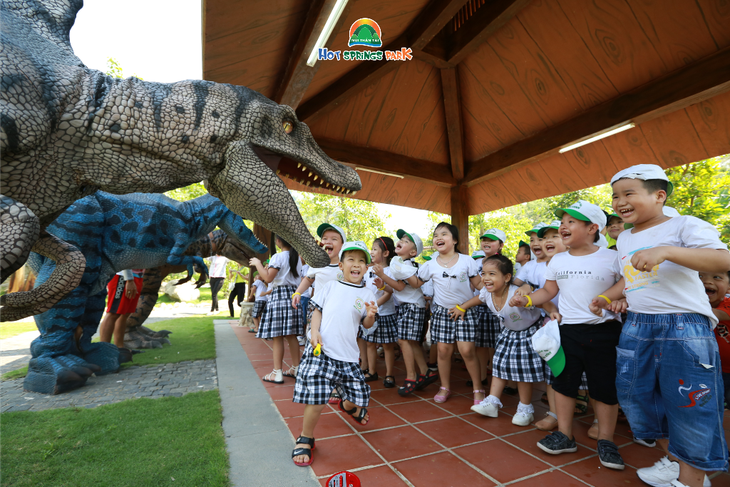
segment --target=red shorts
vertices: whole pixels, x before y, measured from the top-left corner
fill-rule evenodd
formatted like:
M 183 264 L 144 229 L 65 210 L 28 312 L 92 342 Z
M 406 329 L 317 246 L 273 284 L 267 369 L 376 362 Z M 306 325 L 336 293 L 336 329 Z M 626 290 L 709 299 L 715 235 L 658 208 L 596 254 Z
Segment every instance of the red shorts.
M 125 291 L 125 282 L 120 275 L 115 275 L 107 286 L 108 295 L 106 312 L 119 315 L 133 313 L 136 309 L 143 283 L 143 277 L 134 277 L 134 282 L 137 289 L 137 293 L 135 297 L 131 299 L 127 298 Z

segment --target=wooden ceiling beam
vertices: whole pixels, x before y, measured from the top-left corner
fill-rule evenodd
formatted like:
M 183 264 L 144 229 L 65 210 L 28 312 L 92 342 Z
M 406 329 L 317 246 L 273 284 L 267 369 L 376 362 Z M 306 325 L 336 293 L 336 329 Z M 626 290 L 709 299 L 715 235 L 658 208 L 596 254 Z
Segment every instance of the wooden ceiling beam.
M 348 145 L 337 140 L 322 138 L 317 138 L 317 143 L 329 157 L 346 164 L 405 177 L 441 186 L 448 187 L 456 185 L 456 180 L 449 175 L 448 167 L 441 164 L 400 155 L 374 148 Z
M 281 82 L 274 97 L 275 101 L 280 104 L 288 105 L 295 109 L 298 105 L 320 66 L 319 62 L 312 67 L 307 65 L 307 60 L 327 20 L 335 5 L 336 0 L 312 0 L 310 8 L 299 36 L 292 52 Z M 349 4 L 345 8 L 333 30 L 335 33 L 341 27 L 347 16 Z
M 560 148 L 628 122 L 639 124 L 700 102 L 730 90 L 730 46 L 700 60 L 585 111 L 576 117 L 502 149 L 476 161 L 466 164 L 466 184 L 470 186 L 495 177 L 507 171 L 558 153 Z
M 461 181 L 464 177 L 464 132 L 460 89 L 457 68 L 454 67 L 440 70 L 448 140 L 452 175 L 457 181 Z
M 397 62 L 384 60 L 362 62 L 354 68 L 301 105 L 297 111 L 298 118 L 303 121 L 310 119 L 316 115 L 335 108 L 350 96 L 362 90 L 391 70 L 399 66 Z M 466 0 L 432 0 L 416 18 L 403 34 L 385 46 L 384 50 L 399 50 L 404 47 L 419 51 L 426 46 L 466 2 Z

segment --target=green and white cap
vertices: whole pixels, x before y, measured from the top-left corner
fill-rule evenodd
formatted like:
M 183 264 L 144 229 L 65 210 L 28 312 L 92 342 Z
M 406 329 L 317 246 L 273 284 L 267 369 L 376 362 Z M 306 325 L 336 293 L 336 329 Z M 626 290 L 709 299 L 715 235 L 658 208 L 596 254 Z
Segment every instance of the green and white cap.
M 520 240 L 518 246 L 519 247 L 525 246 L 530 247 L 530 246 L 529 242 L 526 242 L 522 240 Z
M 559 327 L 557 320 L 551 320 L 541 328 L 533 335 L 532 340 L 533 348 L 547 364 L 552 371 L 554 376 L 559 376 L 565 368 L 565 355 L 561 345 Z
M 423 244 L 421 238 L 415 233 L 411 232 L 409 233 L 402 229 L 398 229 L 396 233 L 398 239 L 402 239 L 404 235 L 406 236 L 415 244 L 417 253 L 416 257 L 422 253 L 423 249 Z
M 337 232 L 341 235 L 343 243 L 347 241 L 344 230 L 340 227 L 336 225 L 328 223 L 322 223 L 317 229 L 317 234 L 321 239 L 325 231 L 329 230 L 333 230 Z
M 553 220 L 550 224 L 546 225 L 539 229 L 537 233 L 539 238 L 543 238 L 548 229 L 552 229 L 559 230 L 561 224 L 561 220 Z
M 673 185 L 669 180 L 664 171 L 660 166 L 652 164 L 639 164 L 620 171 L 613 176 L 611 180 L 611 185 L 621 179 L 659 180 L 663 180 L 667 182 L 667 197 L 671 195 L 673 191 Z
M 371 258 L 370 251 L 367 247 L 364 242 L 360 241 L 353 241 L 351 242 L 345 242 L 339 254 L 339 258 L 342 259 L 343 254 L 347 251 L 358 250 L 362 251 L 365 255 L 367 264 L 371 264 Z
M 506 233 L 499 229 L 493 228 L 486 231 L 480 238 L 487 238 L 493 240 L 498 240 L 505 244 L 506 240 Z
M 480 250 L 475 250 L 471 255 L 472 258 L 476 260 L 482 258 L 486 257 L 486 255 L 484 251 Z
M 429 261 L 437 257 L 439 253 L 437 250 L 436 252 L 434 252 L 430 255 L 424 255 L 423 258 L 425 261 Z
M 538 234 L 539 230 L 547 225 L 543 223 L 537 223 L 533 228 L 525 232 L 525 233 L 528 237 L 531 233 L 535 233 Z
M 557 217 L 561 219 L 565 212 L 577 219 L 597 224 L 599 232 L 605 228 L 606 222 L 606 216 L 599 206 L 588 202 L 584 200 L 579 200 L 568 208 L 559 209 L 554 212 Z

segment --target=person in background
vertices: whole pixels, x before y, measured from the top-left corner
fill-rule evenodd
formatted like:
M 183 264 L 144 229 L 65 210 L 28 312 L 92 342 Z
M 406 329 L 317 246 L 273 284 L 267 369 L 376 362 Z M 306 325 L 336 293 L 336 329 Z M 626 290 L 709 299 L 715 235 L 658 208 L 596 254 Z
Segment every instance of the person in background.
M 515 256 L 515 261 L 514 270 L 515 274 L 526 264 L 532 259 L 530 244 L 521 240 L 520 240 L 517 252 Z
M 100 341 L 109 343 L 113 340 L 115 345 L 119 348 L 124 348 L 124 336 L 126 332 L 126 323 L 129 316 L 136 310 L 143 283 L 143 277 L 144 269 L 133 269 L 118 272 L 107 286 L 108 295 L 107 306 L 107 314 L 104 318 L 99 328 Z
M 233 282 L 233 288 L 229 295 L 228 302 L 230 317 L 234 317 L 234 309 L 233 302 L 235 298 L 240 309 L 242 301 L 246 298 L 245 288 L 246 290 L 246 280 L 248 275 L 246 267 L 238 264 L 236 269 L 231 268 L 228 272 L 228 276 Z
M 209 279 L 211 291 L 211 296 L 212 298 L 210 315 L 219 311 L 218 300 L 218 293 L 222 287 L 226 276 L 226 268 L 228 260 L 226 257 L 218 255 L 212 255 L 209 267 Z

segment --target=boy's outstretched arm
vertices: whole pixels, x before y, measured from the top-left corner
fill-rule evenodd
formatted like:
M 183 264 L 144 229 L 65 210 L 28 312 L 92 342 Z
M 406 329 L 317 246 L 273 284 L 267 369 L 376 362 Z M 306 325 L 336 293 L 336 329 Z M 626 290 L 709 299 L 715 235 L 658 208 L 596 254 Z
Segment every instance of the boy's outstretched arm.
M 548 301 L 552 300 L 558 293 L 559 290 L 556 281 L 552 280 L 547 280 L 544 286 L 540 289 L 528 295 L 523 296 L 516 294 L 510 299 L 509 304 L 510 306 L 523 307 L 529 303 L 533 306 L 538 306 L 543 304 Z
M 701 272 L 725 272 L 730 271 L 730 252 L 724 249 L 692 248 L 669 246 L 662 246 L 649 249 L 641 250 L 636 252 L 631 259 L 631 263 L 636 270 L 641 271 L 649 271 L 661 263 L 667 260 L 679 265 Z
M 621 277 L 613 286 L 602 293 L 598 296 L 594 297 L 589 306 L 590 311 L 596 315 L 599 310 L 606 309 L 610 309 L 609 305 L 624 298 L 623 293 L 625 285 L 625 278 Z

